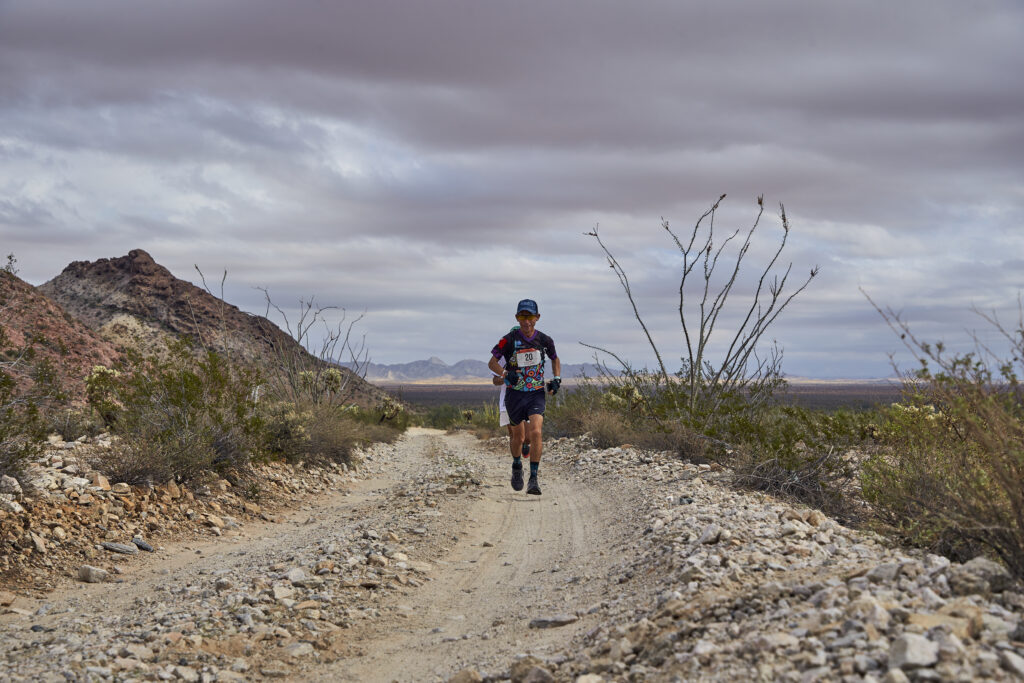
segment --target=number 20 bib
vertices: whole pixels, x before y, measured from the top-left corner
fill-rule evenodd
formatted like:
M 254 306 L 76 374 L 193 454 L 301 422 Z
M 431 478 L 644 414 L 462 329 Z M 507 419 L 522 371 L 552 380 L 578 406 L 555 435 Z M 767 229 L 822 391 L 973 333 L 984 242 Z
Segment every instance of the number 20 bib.
M 543 355 L 541 349 L 529 348 L 516 349 L 515 355 L 516 363 L 522 374 L 521 387 L 515 387 L 521 391 L 532 391 L 544 388 Z

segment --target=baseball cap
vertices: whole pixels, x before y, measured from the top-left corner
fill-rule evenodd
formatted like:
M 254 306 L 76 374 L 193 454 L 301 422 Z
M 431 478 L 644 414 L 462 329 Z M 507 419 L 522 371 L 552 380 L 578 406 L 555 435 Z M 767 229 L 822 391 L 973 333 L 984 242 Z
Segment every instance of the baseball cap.
M 517 306 L 516 313 L 524 311 L 531 313 L 535 315 L 539 315 L 539 312 L 537 304 L 534 300 L 528 299 L 522 299 Z

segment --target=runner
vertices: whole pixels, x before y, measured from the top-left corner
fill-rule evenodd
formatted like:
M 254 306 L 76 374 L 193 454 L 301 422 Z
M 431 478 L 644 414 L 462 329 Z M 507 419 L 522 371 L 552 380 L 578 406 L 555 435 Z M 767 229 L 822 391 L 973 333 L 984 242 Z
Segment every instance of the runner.
M 560 389 L 560 360 L 557 356 L 553 339 L 534 328 L 540 316 L 536 301 L 525 299 L 518 303 L 516 317 L 520 326 L 502 337 L 492 350 L 489 367 L 494 374 L 502 377 L 506 385 L 505 400 L 510 426 L 510 449 L 513 460 L 511 485 L 515 491 L 523 489 L 523 473 L 520 453 L 524 443 L 529 443 L 530 475 L 526 493 L 534 495 L 541 495 L 538 479 L 542 450 L 542 428 L 545 405 L 544 380 L 546 358 L 551 357 L 554 376 L 547 384 L 547 390 L 554 394 Z

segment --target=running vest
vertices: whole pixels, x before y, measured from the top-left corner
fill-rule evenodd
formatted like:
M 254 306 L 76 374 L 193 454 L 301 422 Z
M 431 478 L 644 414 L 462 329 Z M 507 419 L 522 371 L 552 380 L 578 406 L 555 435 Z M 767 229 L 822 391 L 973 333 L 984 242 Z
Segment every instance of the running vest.
M 535 391 L 544 389 L 544 370 L 546 362 L 546 353 L 544 349 L 542 332 L 537 331 L 532 342 L 524 341 L 515 328 L 506 335 L 506 345 L 510 350 L 510 356 L 507 362 L 507 366 L 518 371 L 520 376 L 518 382 L 509 388 L 519 391 Z

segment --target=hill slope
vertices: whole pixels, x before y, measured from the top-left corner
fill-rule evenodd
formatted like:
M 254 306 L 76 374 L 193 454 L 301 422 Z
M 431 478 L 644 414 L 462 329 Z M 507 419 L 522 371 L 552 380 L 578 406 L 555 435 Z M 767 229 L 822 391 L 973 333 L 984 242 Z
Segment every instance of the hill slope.
M 300 345 L 267 318 L 247 313 L 186 281 L 178 278 L 141 249 L 136 249 L 121 257 L 71 263 L 56 277 L 38 288 L 102 336 L 115 343 L 133 343 L 151 349 L 168 336 L 185 336 L 208 348 L 227 353 L 246 362 L 255 362 L 269 368 L 277 367 L 281 355 L 297 354 L 313 359 Z M 353 377 L 356 398 L 373 399 L 379 397 L 381 391 L 357 377 Z
M 113 344 L 70 315 L 60 306 L 36 288 L 11 273 L 0 271 L 0 330 L 8 341 L 9 349 L 20 348 L 31 341 L 35 360 L 46 360 L 51 364 L 63 386 L 73 399 L 81 399 L 84 395 L 84 378 L 95 364 L 112 365 L 121 355 Z

